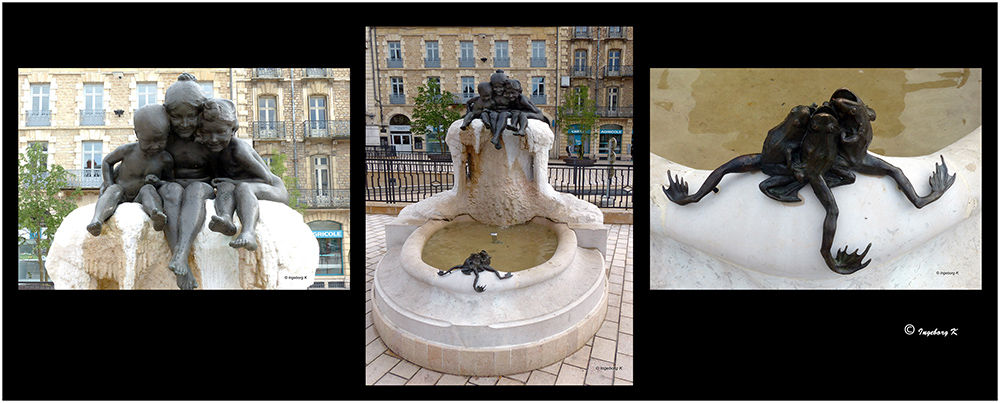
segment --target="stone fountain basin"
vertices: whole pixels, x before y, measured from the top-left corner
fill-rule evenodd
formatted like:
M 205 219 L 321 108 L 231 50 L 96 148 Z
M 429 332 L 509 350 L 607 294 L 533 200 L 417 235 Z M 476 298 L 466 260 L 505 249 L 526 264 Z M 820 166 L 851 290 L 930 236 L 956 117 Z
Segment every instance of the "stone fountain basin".
M 512 278 L 500 280 L 492 273 L 486 272 L 480 273 L 479 285 L 486 285 L 489 292 L 502 292 L 515 289 L 530 287 L 547 281 L 557 276 L 570 266 L 575 255 L 577 246 L 576 233 L 565 224 L 557 223 L 545 218 L 537 217 L 529 222 L 548 227 L 557 235 L 558 242 L 555 252 L 546 262 L 528 269 L 515 272 Z M 474 221 L 470 216 L 462 215 L 451 221 L 432 221 L 414 231 L 404 244 L 401 253 L 401 262 L 404 270 L 412 277 L 429 285 L 461 294 L 477 294 L 473 287 L 474 275 L 460 275 L 457 269 L 451 275 L 441 276 L 437 274 L 439 269 L 431 266 L 424 262 L 421 257 L 423 248 L 429 238 L 444 227 L 463 221 Z M 493 266 L 504 273 L 503 268 L 497 266 L 495 261 Z
M 512 278 L 501 280 L 491 273 L 480 273 L 480 285 L 486 285 L 486 290 L 480 294 L 472 289 L 473 276 L 456 271 L 446 277 L 437 275 L 438 269 L 424 263 L 420 258 L 423 245 L 432 234 L 451 222 L 432 220 L 414 230 L 402 246 L 390 247 L 376 269 L 373 284 L 373 322 L 384 343 L 391 349 L 416 364 L 444 372 L 479 376 L 518 373 L 548 365 L 573 353 L 595 334 L 606 313 L 608 292 L 603 255 L 598 249 L 580 247 L 575 232 L 568 225 L 553 222 L 545 218 L 534 218 L 534 222 L 548 226 L 558 235 L 559 243 L 553 256 L 543 264 L 514 273 Z
M 981 127 L 962 139 L 935 153 L 918 157 L 880 157 L 903 170 L 920 196 L 929 193 L 928 179 L 943 154 L 950 174 L 957 174 L 955 183 L 940 199 L 920 209 L 915 208 L 905 197 L 891 178 L 858 174 L 855 183 L 832 189 L 840 211 L 833 248 L 863 249 L 871 242 L 869 267 L 848 276 L 836 274 L 827 268 L 819 253 L 825 211 L 809 186 L 799 192 L 801 203 L 780 203 L 766 197 L 758 190 L 758 184 L 768 177 L 760 172 L 726 175 L 719 185 L 720 192 L 708 195 L 698 203 L 681 206 L 669 201 L 661 189 L 667 182 L 667 171 L 681 175 L 694 192 L 711 171 L 692 169 L 651 154 L 651 184 L 650 188 L 652 269 L 651 288 L 820 288 L 981 288 L 981 250 L 982 150 Z

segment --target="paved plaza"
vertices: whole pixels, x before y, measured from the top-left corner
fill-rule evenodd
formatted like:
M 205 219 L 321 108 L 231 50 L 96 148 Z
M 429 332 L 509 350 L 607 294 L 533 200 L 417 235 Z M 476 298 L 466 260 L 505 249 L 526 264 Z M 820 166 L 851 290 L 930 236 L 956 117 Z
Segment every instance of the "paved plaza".
M 488 377 L 475 377 L 447 374 L 420 367 L 401 358 L 386 347 L 375 332 L 371 316 L 371 291 L 374 272 L 379 261 L 386 252 L 384 226 L 396 216 L 371 214 L 366 216 L 365 275 L 366 311 L 366 384 L 371 385 L 631 385 L 633 380 L 633 225 L 605 224 L 609 228 L 606 261 L 606 268 L 610 268 L 608 310 L 605 320 L 596 335 L 575 353 L 560 361 L 543 368 L 519 374 Z

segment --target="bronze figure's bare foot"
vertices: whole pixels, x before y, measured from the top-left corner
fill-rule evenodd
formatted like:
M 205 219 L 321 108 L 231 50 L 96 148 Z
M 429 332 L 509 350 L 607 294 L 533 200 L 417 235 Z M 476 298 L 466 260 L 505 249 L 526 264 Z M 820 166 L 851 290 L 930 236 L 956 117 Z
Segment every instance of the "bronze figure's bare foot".
M 87 225 L 87 229 L 92 235 L 96 237 L 101 235 L 102 226 L 102 222 L 98 221 L 95 221 Z
M 208 226 L 210 230 L 229 236 L 234 236 L 237 232 L 237 228 L 231 220 L 221 217 L 217 215 L 213 215 L 211 218 Z
M 253 251 L 257 249 L 258 245 L 256 239 L 255 233 L 248 231 L 244 231 L 235 239 L 228 244 L 234 248 L 245 248 L 246 250 Z
M 830 266 L 832 270 L 840 274 L 851 274 L 866 267 L 872 260 L 864 261 L 865 256 L 869 251 L 872 243 L 869 243 L 865 251 L 860 254 L 857 253 L 858 249 L 849 254 L 846 252 L 848 248 L 846 247 L 842 250 L 838 250 L 837 255 L 833 260 L 834 264 Z
M 156 231 L 162 231 L 166 223 L 167 217 L 163 212 L 159 210 L 155 210 L 152 216 L 150 217 L 153 223 L 153 229 Z
M 190 269 L 186 263 L 178 260 L 179 259 L 174 259 L 168 264 L 168 268 L 176 274 L 178 287 L 185 290 L 190 290 L 198 287 L 198 285 Z

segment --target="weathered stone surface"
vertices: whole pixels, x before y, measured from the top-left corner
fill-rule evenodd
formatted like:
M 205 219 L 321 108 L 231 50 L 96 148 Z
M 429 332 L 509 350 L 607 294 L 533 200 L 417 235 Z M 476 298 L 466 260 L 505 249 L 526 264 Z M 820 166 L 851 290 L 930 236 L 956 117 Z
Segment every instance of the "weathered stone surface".
M 92 220 L 95 204 L 84 206 L 72 212 L 58 229 L 46 260 L 47 270 L 57 289 L 177 289 L 175 274 L 166 267 L 171 255 L 163 233 L 153 230 L 152 223 L 137 203 L 125 203 L 118 206 L 116 213 L 104 224 L 101 236 L 95 237 L 86 231 L 86 225 Z M 207 222 L 193 243 L 189 263 L 201 289 L 305 289 L 312 284 L 318 261 L 318 244 L 300 215 L 286 205 L 260 200 L 260 216 L 257 226 L 258 250 L 233 249 L 228 244 L 234 238 L 208 230 Z M 206 200 L 206 208 L 209 218 L 214 211 L 214 201 Z
M 545 217 L 563 223 L 603 223 L 603 215 L 599 208 L 570 194 L 555 191 L 547 179 L 548 151 L 554 142 L 554 133 L 543 121 L 529 119 L 525 137 L 516 136 L 508 129 L 501 134 L 503 149 L 497 151 L 490 142 L 491 132 L 483 126 L 482 120 L 475 119 L 466 130 L 461 130 L 462 119 L 449 126 L 446 139 L 455 165 L 455 186 L 450 190 L 440 193 L 404 209 L 399 214 L 400 221 L 419 224 L 429 219 L 451 219 L 464 213 L 484 224 L 507 226 L 526 222 L 535 217 Z
M 928 179 L 943 154 L 950 174 L 956 174 L 955 183 L 941 198 L 919 209 L 913 206 L 890 178 L 858 174 L 854 184 L 833 188 L 839 208 L 838 229 L 833 245 L 837 250 L 849 246 L 848 253 L 872 243 L 867 258 L 872 260 L 868 267 L 849 276 L 838 275 L 827 268 L 818 252 L 821 244 L 824 209 L 808 186 L 798 192 L 803 201 L 798 203 L 779 203 L 762 195 L 757 186 L 766 176 L 759 172 L 726 176 L 719 185 L 720 193 L 709 195 L 699 203 L 681 206 L 669 201 L 661 188 L 667 183 L 666 172 L 681 176 L 698 187 L 711 172 L 689 168 L 651 154 L 650 212 L 651 256 L 651 288 L 981 288 L 982 236 L 974 229 L 981 228 L 982 194 L 982 135 L 979 127 L 964 138 L 933 154 L 914 157 L 880 157 L 903 170 L 920 196 L 930 192 Z

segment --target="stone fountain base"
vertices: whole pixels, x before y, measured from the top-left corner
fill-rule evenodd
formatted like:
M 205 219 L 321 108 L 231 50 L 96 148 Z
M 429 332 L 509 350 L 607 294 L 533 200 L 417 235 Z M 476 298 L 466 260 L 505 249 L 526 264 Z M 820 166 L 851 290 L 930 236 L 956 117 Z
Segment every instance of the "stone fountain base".
M 583 247 L 577 240 L 577 232 L 567 226 L 536 217 L 535 222 L 546 223 L 559 235 L 559 246 L 551 259 L 541 265 L 517 273 L 510 279 L 500 280 L 490 273 L 481 273 L 480 283 L 488 286 L 483 293 L 473 291 L 472 277 L 458 273 L 442 277 L 437 275 L 437 270 L 420 260 L 420 251 L 429 236 L 448 222 L 431 221 L 406 235 L 400 234 L 386 238 L 405 239 L 405 243 L 387 244 L 388 251 L 379 264 L 374 275 L 372 316 L 376 331 L 389 349 L 415 364 L 441 372 L 473 376 L 493 376 L 526 372 L 552 364 L 574 353 L 596 334 L 607 312 L 608 289 L 602 252 L 595 248 Z M 407 228 L 389 226 L 387 233 L 395 231 L 410 232 Z

